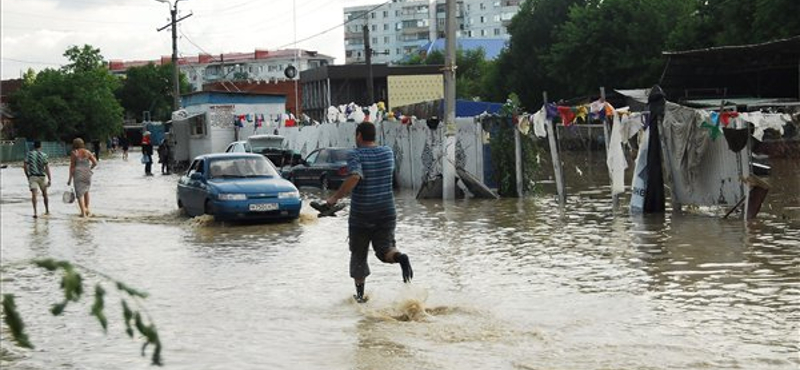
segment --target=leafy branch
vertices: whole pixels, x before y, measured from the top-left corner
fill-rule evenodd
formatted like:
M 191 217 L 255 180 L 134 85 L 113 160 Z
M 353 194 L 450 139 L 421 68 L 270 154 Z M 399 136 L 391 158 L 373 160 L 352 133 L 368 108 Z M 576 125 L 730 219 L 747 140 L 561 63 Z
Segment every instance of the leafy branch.
M 143 338 L 142 356 L 146 356 L 146 350 L 149 345 L 154 346 L 151 358 L 151 364 L 159 366 L 163 365 L 161 354 L 162 347 L 156 327 L 151 318 L 147 314 L 147 321 L 150 325 L 145 324 L 140 311 L 147 313 L 137 300 L 147 298 L 147 293 L 135 289 L 107 275 L 67 261 L 49 259 L 39 259 L 32 261 L 34 265 L 52 272 L 62 270 L 62 276 L 60 287 L 64 293 L 64 299 L 52 305 L 50 311 L 53 315 L 58 316 L 62 314 L 69 303 L 79 301 L 84 292 L 83 288 L 84 282 L 78 268 L 97 274 L 112 283 L 122 294 L 135 302 L 138 310 L 132 310 L 125 298 L 121 298 L 122 311 L 126 334 L 130 337 L 134 337 L 134 326 Z M 18 346 L 31 349 L 35 348 L 25 332 L 25 326 L 15 304 L 15 298 L 13 294 L 4 294 L 2 297 L 3 319 L 11 331 L 12 337 Z M 96 283 L 94 289 L 94 300 L 89 314 L 95 317 L 105 332 L 107 332 L 108 321 L 105 312 L 105 300 L 106 292 L 101 283 Z

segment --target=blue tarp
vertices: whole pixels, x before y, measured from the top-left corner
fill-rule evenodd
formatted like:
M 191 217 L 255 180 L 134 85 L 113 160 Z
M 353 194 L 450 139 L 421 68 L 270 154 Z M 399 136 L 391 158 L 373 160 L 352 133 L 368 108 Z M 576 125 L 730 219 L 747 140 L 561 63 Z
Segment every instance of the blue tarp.
M 467 100 L 456 100 L 456 117 L 473 117 L 478 116 L 485 112 L 491 114 L 495 114 L 499 113 L 503 105 L 502 103 L 482 102 L 478 102 Z M 444 100 L 441 101 L 440 111 L 444 113 Z

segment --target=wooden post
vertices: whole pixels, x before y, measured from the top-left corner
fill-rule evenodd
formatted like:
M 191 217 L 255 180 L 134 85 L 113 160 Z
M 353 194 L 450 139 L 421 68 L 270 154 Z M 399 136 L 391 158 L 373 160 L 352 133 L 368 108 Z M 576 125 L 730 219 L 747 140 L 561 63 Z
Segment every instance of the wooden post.
M 514 132 L 515 152 L 516 181 L 517 193 L 518 197 L 521 198 L 524 196 L 523 185 L 522 154 L 522 147 L 520 133 L 518 127 L 513 127 L 513 121 L 512 123 L 512 128 Z
M 563 179 L 563 173 L 559 156 L 557 142 L 554 133 L 554 124 L 551 120 L 546 126 L 550 148 L 551 157 L 553 162 L 554 174 L 558 195 L 559 203 L 563 206 L 566 200 L 566 197 Z M 545 106 L 545 110 L 548 102 L 547 92 L 543 92 L 543 99 Z

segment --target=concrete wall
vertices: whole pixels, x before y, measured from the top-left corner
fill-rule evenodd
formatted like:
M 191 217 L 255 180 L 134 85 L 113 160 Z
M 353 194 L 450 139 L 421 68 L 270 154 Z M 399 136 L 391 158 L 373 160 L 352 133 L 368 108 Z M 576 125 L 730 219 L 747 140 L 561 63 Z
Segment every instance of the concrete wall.
M 417 190 L 426 179 L 434 177 L 442 172 L 443 142 L 445 130 L 443 122 L 434 130 L 430 129 L 425 120 L 417 120 L 409 125 L 404 125 L 397 121 L 393 122 L 385 121 L 378 124 L 378 142 L 393 149 L 396 161 L 397 180 L 401 188 Z M 280 128 L 278 133 L 286 137 L 285 145 L 305 156 L 317 148 L 326 147 L 355 147 L 355 130 L 357 125 L 353 122 L 323 124 L 315 126 Z M 464 169 L 483 181 L 483 131 L 473 118 L 457 119 L 456 150 L 456 164 Z

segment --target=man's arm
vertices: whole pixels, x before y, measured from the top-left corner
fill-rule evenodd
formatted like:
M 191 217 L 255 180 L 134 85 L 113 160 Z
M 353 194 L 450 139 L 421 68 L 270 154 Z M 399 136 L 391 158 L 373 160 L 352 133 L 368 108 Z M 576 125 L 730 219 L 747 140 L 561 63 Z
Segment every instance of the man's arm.
M 23 170 L 25 174 L 26 178 L 28 178 L 28 160 L 26 155 L 26 158 L 24 162 L 23 163 Z
M 337 203 L 340 199 L 348 195 L 356 186 L 360 180 L 361 177 L 357 174 L 351 174 L 342 184 L 334 195 L 328 198 L 327 202 L 329 205 L 333 205 Z

